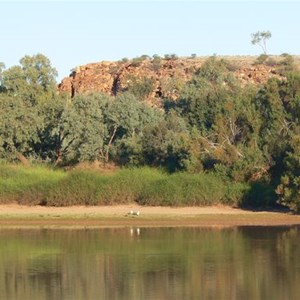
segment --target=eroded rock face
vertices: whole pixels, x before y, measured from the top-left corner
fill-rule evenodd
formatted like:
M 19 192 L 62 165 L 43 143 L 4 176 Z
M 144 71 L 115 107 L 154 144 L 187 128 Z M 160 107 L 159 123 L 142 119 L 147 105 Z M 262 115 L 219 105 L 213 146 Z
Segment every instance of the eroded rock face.
M 278 74 L 275 68 L 269 67 L 262 65 L 257 65 L 259 66 L 254 66 L 244 67 L 240 69 L 236 72 L 236 77 L 240 79 L 241 81 L 245 83 L 260 84 L 266 83 L 270 78 L 275 77 L 279 79 L 280 79 L 284 78 L 279 74 Z
M 71 73 L 69 77 L 64 78 L 58 87 L 59 91 L 66 92 L 72 97 L 78 94 L 82 94 L 92 92 L 101 92 L 110 94 L 112 87 L 114 79 L 111 69 L 116 67 L 116 63 L 99 62 L 101 63 L 94 63 L 78 67 Z
M 93 92 L 102 92 L 111 95 L 115 95 L 119 92 L 128 90 L 132 86 L 137 83 L 143 84 L 143 80 L 150 79 L 152 92 L 149 93 L 149 98 L 154 99 L 160 99 L 164 97 L 175 100 L 178 98 L 179 92 L 186 82 L 191 79 L 196 70 L 199 69 L 207 57 L 195 58 L 189 58 L 164 59 L 160 58 L 152 59 L 148 58 L 142 59 L 141 58 L 116 62 L 102 62 L 89 64 L 75 68 L 69 77 L 64 78 L 58 86 L 59 92 L 66 92 L 69 96 L 73 97 L 77 94 L 85 94 Z M 254 58 L 246 62 L 235 60 L 235 70 L 233 72 L 234 76 L 240 80 L 242 84 L 262 84 L 272 77 L 283 78 L 277 72 L 275 68 L 263 65 L 253 66 Z

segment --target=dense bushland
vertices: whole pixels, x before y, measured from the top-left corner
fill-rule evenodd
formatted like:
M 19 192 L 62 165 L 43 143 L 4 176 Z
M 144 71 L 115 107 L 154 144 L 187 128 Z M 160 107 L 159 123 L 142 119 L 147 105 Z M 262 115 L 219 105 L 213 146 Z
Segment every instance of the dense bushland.
M 272 78 L 262 86 L 242 86 L 231 73 L 232 66 L 225 60 L 211 57 L 195 73 L 192 79 L 185 85 L 173 85 L 179 95 L 178 100 L 159 98 L 155 107 L 146 103 L 153 83 L 153 79 L 145 78 L 133 80 L 129 89 L 112 96 L 101 94 L 78 95 L 71 99 L 64 95 L 56 93 L 55 77 L 56 71 L 44 55 L 26 56 L 20 60 L 20 65 L 0 72 L 0 158 L 4 161 L 14 163 L 20 160 L 24 165 L 41 164 L 53 166 L 62 169 L 54 171 L 39 167 L 31 169 L 1 165 L 1 184 L 0 193 L 1 201 L 17 201 L 21 203 L 53 205 L 126 203 L 132 201 L 152 205 L 204 205 L 218 203 L 255 205 L 260 206 L 273 204 L 278 201 L 300 211 L 300 145 L 299 141 L 300 99 L 300 73 L 294 69 L 291 56 L 283 56 L 282 64 L 277 66 L 285 76 L 284 81 Z M 101 175 L 95 171 L 79 171 L 63 172 L 62 168 L 74 166 L 81 162 L 100 162 L 104 164 L 113 164 L 125 168 L 112 175 Z M 12 172 L 17 172 L 15 176 L 8 176 Z M 152 169 L 158 168 L 166 173 Z M 50 172 L 46 177 L 43 172 Z

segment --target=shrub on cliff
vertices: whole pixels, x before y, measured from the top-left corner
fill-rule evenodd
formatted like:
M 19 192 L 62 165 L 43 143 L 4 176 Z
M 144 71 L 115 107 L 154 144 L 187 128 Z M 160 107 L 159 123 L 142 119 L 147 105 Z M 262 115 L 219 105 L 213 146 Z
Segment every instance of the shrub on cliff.
M 127 87 L 127 91 L 135 96 L 139 101 L 143 101 L 147 99 L 151 94 L 155 88 L 154 87 L 155 83 L 155 79 L 147 77 L 138 78 L 133 76 L 128 76 L 127 80 L 125 81 L 129 82 L 128 86 Z

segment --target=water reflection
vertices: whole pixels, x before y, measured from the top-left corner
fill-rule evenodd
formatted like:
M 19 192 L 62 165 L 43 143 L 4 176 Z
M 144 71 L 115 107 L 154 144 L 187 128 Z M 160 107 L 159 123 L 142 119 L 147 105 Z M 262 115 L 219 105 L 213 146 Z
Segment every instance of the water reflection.
M 0 299 L 24 300 L 35 299 L 133 299 L 227 299 L 297 299 L 300 292 L 300 227 L 241 227 L 228 229 L 178 228 L 141 228 L 68 230 L 24 229 L 14 230 L 4 229 L 0 230 Z

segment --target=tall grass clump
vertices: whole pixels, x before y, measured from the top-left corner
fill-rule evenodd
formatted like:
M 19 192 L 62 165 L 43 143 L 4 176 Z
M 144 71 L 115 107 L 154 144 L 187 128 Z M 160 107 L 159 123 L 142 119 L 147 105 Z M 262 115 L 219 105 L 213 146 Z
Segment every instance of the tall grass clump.
M 160 170 L 145 167 L 143 168 L 137 168 L 123 169 L 118 172 L 113 176 L 110 177 L 110 180 L 107 185 L 104 186 L 99 195 L 98 204 L 131 203 L 136 202 L 140 197 L 140 195 L 145 188 L 150 185 L 150 186 L 156 181 L 163 178 L 163 174 Z
M 0 203 L 8 203 L 15 202 L 20 204 L 33 205 L 63 206 L 78 205 L 107 205 L 137 203 L 142 205 L 181 206 L 202 206 L 220 204 L 239 206 L 244 204 L 245 196 L 250 194 L 250 186 L 246 184 L 241 184 L 225 181 L 214 173 L 204 173 L 198 174 L 182 173 L 168 174 L 158 169 L 144 168 L 121 169 L 113 173 L 102 173 L 98 170 L 89 169 L 81 170 L 64 171 L 51 169 L 44 166 L 37 166 L 27 167 L 19 165 L 0 164 Z
M 226 190 L 225 197 L 222 202 L 223 202 L 223 204 L 231 206 L 238 207 L 244 206 L 245 197 L 249 192 L 251 188 L 250 184 L 246 183 L 234 182 L 226 181 Z
M 51 189 L 61 180 L 66 176 L 65 172 L 58 170 L 54 170 L 45 166 L 34 166 L 28 167 L 21 165 L 17 165 L 2 163 L 0 165 L 0 203 L 16 202 L 20 204 L 26 204 L 30 205 L 41 204 Z
M 90 170 L 77 170 L 75 171 L 69 171 L 66 177 L 56 184 L 52 190 L 47 194 L 45 201 L 45 205 L 54 206 L 86 205 L 97 205 L 98 203 L 97 198 L 104 186 L 108 185 L 110 180 L 110 176 L 108 175 L 105 176 L 96 171 Z
M 128 169 L 120 170 L 115 173 L 109 174 L 103 174 L 95 170 L 90 170 L 70 171 L 67 177 L 57 184 L 50 192 L 46 199 L 46 205 L 58 206 L 81 205 L 103 205 L 126 204 L 136 201 L 144 187 L 161 176 L 161 174 L 158 170 L 147 168 L 139 168 L 135 169 Z
M 227 187 L 221 179 L 212 174 L 203 174 L 176 173 L 178 174 L 166 175 L 162 178 L 154 181 L 151 185 L 146 185 L 144 189 L 141 192 L 138 202 L 144 205 L 179 206 L 201 206 L 219 204 L 226 200 L 226 193 Z

